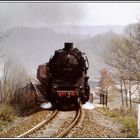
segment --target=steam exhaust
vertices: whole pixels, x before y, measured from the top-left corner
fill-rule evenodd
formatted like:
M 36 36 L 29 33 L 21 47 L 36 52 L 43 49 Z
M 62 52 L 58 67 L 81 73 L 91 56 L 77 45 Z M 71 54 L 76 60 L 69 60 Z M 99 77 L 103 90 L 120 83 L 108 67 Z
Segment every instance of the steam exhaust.
M 48 109 L 52 108 L 52 106 L 51 102 L 45 102 L 41 104 L 40 107 L 44 109 Z
M 88 101 L 89 102 L 87 102 L 81 106 L 83 107 L 81 108 L 88 109 L 94 109 L 96 107 L 92 104 L 94 103 L 92 103 Z

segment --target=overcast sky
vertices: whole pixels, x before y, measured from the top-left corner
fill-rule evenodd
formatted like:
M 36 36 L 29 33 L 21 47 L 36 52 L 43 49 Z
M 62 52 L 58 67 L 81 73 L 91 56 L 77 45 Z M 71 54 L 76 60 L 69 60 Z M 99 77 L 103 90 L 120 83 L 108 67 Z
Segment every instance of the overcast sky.
M 0 29 L 5 28 L 5 29 L 18 26 L 27 26 L 38 27 L 42 27 L 50 25 L 126 25 L 130 23 L 133 23 L 139 20 L 140 16 L 140 3 L 125 3 L 127 2 L 121 3 L 100 3 L 71 3 L 61 3 L 57 2 L 59 3 L 0 3 Z

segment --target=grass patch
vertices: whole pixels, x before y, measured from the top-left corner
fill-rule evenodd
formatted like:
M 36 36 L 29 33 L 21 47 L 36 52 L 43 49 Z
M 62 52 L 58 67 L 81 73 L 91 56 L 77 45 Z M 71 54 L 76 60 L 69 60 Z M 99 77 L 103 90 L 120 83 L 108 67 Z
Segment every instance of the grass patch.
M 29 115 L 37 111 L 38 110 L 40 109 L 36 107 L 37 108 L 22 108 L 22 109 L 17 105 L 19 104 L 15 105 L 7 104 L 3 102 L 1 102 L 0 105 L 0 132 L 3 131 L 3 130 L 5 126 L 7 127 L 10 123 L 11 122 L 13 121 L 20 116 L 24 116 Z
M 1 120 L 0 121 L 0 131 L 3 131 L 3 125 L 4 127 L 7 123 L 5 121 Z
M 15 117 L 13 108 L 9 105 L 5 104 L 1 104 L 0 107 L 1 105 L 0 110 L 0 120 L 6 121 L 9 122 L 13 120 L 14 118 Z
M 127 133 L 127 137 L 137 137 L 137 132 L 138 134 L 137 129 L 137 122 L 135 118 L 130 116 L 123 116 L 119 117 L 119 120 L 123 125 L 122 131 Z
M 115 117 L 114 118 L 118 116 L 118 113 L 115 111 L 111 111 L 107 108 L 99 108 L 97 109 L 105 115 L 109 117 L 113 117 L 111 118 Z
M 105 116 L 110 117 L 115 119 L 120 123 L 123 125 L 122 130 L 121 129 L 122 133 L 126 134 L 126 137 L 130 138 L 135 137 L 137 137 L 137 132 L 138 134 L 137 129 L 137 121 L 136 117 L 132 114 L 128 113 L 128 111 L 121 110 L 117 109 L 113 110 L 109 110 L 108 108 L 99 108 L 98 110 L 104 114 Z
M 9 122 L 13 121 L 14 120 L 16 116 L 14 110 L 11 105 L 4 103 L 0 103 L 0 131 L 2 131 L 4 126 Z

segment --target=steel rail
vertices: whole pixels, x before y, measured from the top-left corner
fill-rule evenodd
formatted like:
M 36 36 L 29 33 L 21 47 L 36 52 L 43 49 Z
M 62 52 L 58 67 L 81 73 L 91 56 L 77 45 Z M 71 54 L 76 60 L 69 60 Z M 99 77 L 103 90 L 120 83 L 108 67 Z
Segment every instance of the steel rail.
M 36 130 L 40 128 L 44 125 L 46 124 L 55 117 L 58 112 L 56 109 L 55 111 L 53 111 L 49 117 L 45 120 L 35 126 L 29 130 L 22 134 L 16 137 L 19 138 L 24 137 L 30 134 Z M 38 94 L 38 90 L 36 86 L 33 82 L 30 83 L 34 86 L 36 93 L 37 94 Z M 36 79 L 37 78 L 35 78 L 32 76 L 31 76 L 33 79 L 39 83 Z
M 45 120 L 40 123 L 29 130 L 22 134 L 16 137 L 19 138 L 24 137 L 30 134 L 36 130 L 40 128 L 46 124 L 56 116 L 58 112 L 56 109 L 55 112 L 54 110 L 52 114 L 51 112 L 51 115 Z
M 76 109 L 76 115 L 72 121 L 73 122 L 69 125 L 70 126 L 66 128 L 65 131 L 64 131 L 56 136 L 56 138 L 60 138 L 65 137 L 68 132 L 76 125 L 80 118 L 82 111 L 80 107 L 77 111 Z M 33 76 L 31 75 L 32 78 L 38 83 L 39 83 L 37 79 Z M 37 93 L 37 89 L 36 86 L 32 83 L 36 91 Z
M 65 137 L 68 132 L 75 126 L 80 119 L 82 111 L 81 108 L 79 108 L 76 113 L 76 115 L 74 119 L 73 118 L 71 125 L 70 123 L 69 127 L 66 128 L 65 131 L 64 131 L 55 137 L 57 138 L 61 138 Z

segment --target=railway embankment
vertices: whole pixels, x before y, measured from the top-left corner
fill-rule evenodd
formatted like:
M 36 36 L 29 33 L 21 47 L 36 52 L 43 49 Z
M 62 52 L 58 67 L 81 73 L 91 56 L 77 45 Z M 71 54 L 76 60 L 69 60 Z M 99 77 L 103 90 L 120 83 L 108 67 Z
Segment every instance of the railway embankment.
M 137 129 L 136 118 L 129 115 L 123 112 L 123 113 L 118 110 L 110 110 L 104 107 L 101 107 L 95 106 L 95 108 L 89 109 L 82 108 L 82 114 L 80 120 L 77 125 L 70 130 L 66 137 L 71 138 L 120 138 L 133 137 L 137 137 Z M 16 130 L 19 130 L 21 134 L 21 132 L 25 131 L 25 129 L 28 129 L 42 120 L 49 114 L 49 110 L 44 110 L 44 111 L 36 113 L 35 112 L 31 114 L 25 116 L 19 117 L 14 117 L 16 118 L 12 121 L 6 124 L 0 131 L 0 138 L 12 137 L 12 138 L 16 136 L 18 134 L 14 133 L 19 131 Z M 54 123 L 51 125 L 55 124 L 55 126 L 60 123 L 62 128 L 67 125 L 66 122 L 68 122 L 68 113 L 71 114 L 72 112 L 66 112 L 64 111 L 60 114 L 63 114 L 62 117 L 55 122 L 55 118 L 53 119 Z M 40 134 L 36 137 L 46 137 L 42 134 L 50 133 L 48 124 L 45 131 L 43 129 L 43 133 L 38 133 Z M 37 135 L 33 135 L 30 137 L 34 136 L 35 137 Z M 65 122 L 65 118 L 67 118 L 66 121 Z M 55 138 L 55 135 L 52 136 Z M 56 132 L 59 132 L 59 128 L 58 131 Z M 11 131 L 14 130 L 16 131 Z

